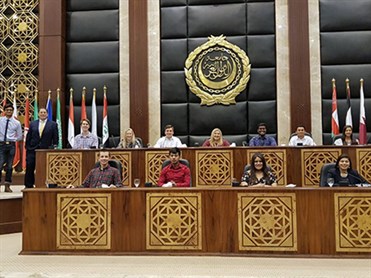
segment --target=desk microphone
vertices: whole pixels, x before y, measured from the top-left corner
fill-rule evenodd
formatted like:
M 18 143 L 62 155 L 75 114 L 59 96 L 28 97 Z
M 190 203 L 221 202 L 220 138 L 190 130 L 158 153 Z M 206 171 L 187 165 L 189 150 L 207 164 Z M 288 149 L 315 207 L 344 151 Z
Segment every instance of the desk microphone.
M 242 144 L 242 146 L 248 146 L 248 145 L 247 141 L 243 141 Z
M 352 177 L 360 182 L 361 186 L 363 186 L 363 183 L 368 183 L 363 179 L 348 172 L 348 174 L 351 178 Z

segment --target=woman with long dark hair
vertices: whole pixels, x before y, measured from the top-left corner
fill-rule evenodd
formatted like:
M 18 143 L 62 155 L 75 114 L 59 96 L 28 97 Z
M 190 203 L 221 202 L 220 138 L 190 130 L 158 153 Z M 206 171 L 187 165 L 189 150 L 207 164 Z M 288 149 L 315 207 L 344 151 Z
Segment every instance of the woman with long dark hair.
M 250 168 L 244 173 L 241 182 L 240 186 L 259 187 L 269 187 L 273 186 L 273 187 L 277 186 L 277 181 L 276 177 L 269 167 L 267 166 L 266 161 L 263 154 L 259 153 L 255 153 L 252 157 L 250 164 Z
M 342 137 L 337 139 L 334 141 L 334 145 L 358 145 L 359 143 L 358 139 L 354 138 L 353 140 L 353 131 L 352 126 L 348 125 L 345 125 L 342 132 Z

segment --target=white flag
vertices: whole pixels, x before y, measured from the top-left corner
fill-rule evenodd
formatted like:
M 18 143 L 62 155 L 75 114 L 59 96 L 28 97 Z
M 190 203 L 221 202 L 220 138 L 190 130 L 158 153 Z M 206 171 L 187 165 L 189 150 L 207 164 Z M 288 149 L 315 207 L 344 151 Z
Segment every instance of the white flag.
M 93 91 L 92 108 L 92 125 L 91 130 L 93 135 L 97 136 L 97 117 L 96 100 L 96 91 L 95 87 Z

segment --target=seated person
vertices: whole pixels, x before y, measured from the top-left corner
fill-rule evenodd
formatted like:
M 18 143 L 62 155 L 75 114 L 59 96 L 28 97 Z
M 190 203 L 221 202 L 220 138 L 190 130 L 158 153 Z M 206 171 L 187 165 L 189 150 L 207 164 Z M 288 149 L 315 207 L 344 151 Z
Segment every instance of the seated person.
M 347 154 L 343 154 L 338 157 L 338 158 L 335 165 L 335 168 L 329 170 L 327 174 L 327 179 L 329 178 L 333 178 L 334 180 L 334 185 L 332 186 L 346 186 L 365 183 L 368 183 L 356 170 L 352 169 L 352 164 L 350 158 Z
M 296 131 L 296 135 L 292 136 L 289 142 L 289 146 L 314 146 L 316 145 L 312 138 L 310 136 L 306 135 L 305 134 L 305 127 L 301 125 L 302 126 L 298 126 Z
M 230 143 L 226 140 L 224 140 L 222 136 L 222 131 L 218 128 L 216 128 L 212 130 L 212 131 L 209 139 L 205 140 L 205 141 L 202 146 L 203 147 L 219 147 L 230 146 Z
M 176 147 L 169 150 L 170 164 L 162 169 L 159 180 L 158 185 L 162 187 L 190 187 L 190 183 L 191 179 L 190 174 L 190 170 L 187 166 L 182 164 L 179 162 L 180 158 L 181 152 L 179 148 Z
M 353 139 L 353 133 L 352 126 L 348 125 L 345 125 L 342 132 L 342 137 L 334 141 L 334 145 L 358 145 L 359 143 L 358 139 Z
M 74 146 L 71 147 L 74 149 L 81 149 L 98 148 L 98 140 L 97 136 L 89 132 L 90 125 L 90 121 L 87 119 L 82 119 L 80 123 L 81 130 L 81 134 L 75 136 L 74 141 Z
M 92 169 L 88 174 L 84 180 L 82 185 L 78 187 L 90 188 L 94 188 L 111 187 L 111 188 L 122 187 L 122 183 L 120 174 L 119 170 L 115 168 L 110 166 L 108 162 L 109 160 L 109 151 L 100 151 L 99 156 L 99 160 L 100 166 Z M 73 184 L 66 187 L 69 188 L 74 188 Z
M 277 146 L 276 140 L 273 137 L 269 136 L 266 135 L 267 130 L 267 126 L 265 123 L 261 123 L 258 125 L 257 132 L 259 135 L 252 138 L 249 142 L 249 146 Z
M 245 172 L 242 177 L 240 185 L 242 186 L 257 187 L 269 187 L 273 186 L 273 187 L 277 186 L 277 181 L 276 177 L 272 171 L 267 167 L 265 159 L 263 154 L 259 153 L 255 153 L 252 158 L 250 164 L 250 169 Z
M 154 146 L 156 148 L 166 148 L 181 147 L 182 145 L 180 139 L 174 136 L 173 137 L 174 131 L 174 127 L 171 125 L 166 125 L 165 128 L 165 136 L 164 136 L 159 139 L 158 140 Z
M 141 148 L 143 147 L 141 141 L 135 137 L 135 134 L 133 130 L 134 129 L 128 128 L 122 135 L 120 142 L 117 147 L 118 148 Z

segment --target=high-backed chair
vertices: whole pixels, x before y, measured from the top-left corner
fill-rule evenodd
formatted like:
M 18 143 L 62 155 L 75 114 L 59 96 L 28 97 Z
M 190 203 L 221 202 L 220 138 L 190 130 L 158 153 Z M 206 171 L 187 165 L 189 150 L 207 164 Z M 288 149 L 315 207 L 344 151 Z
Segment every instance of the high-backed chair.
M 187 166 L 190 170 L 190 164 L 188 160 L 186 159 L 180 159 L 179 162 L 180 163 Z M 170 164 L 172 162 L 168 159 L 164 161 L 162 165 L 162 169 Z M 192 187 L 192 177 L 190 180 L 190 187 Z
M 333 137 L 333 145 L 334 143 L 337 139 L 342 138 L 343 135 L 341 134 L 339 134 Z
M 320 187 L 324 187 L 328 186 L 327 183 L 327 174 L 329 170 L 335 168 L 335 163 L 327 163 L 323 165 L 320 172 Z
M 115 168 L 119 170 L 120 176 L 122 179 L 122 173 L 123 169 L 122 164 L 120 161 L 116 160 L 109 160 L 108 163 L 110 166 Z M 100 161 L 96 162 L 95 166 L 96 168 L 100 166 L 100 162 L 98 162 Z

